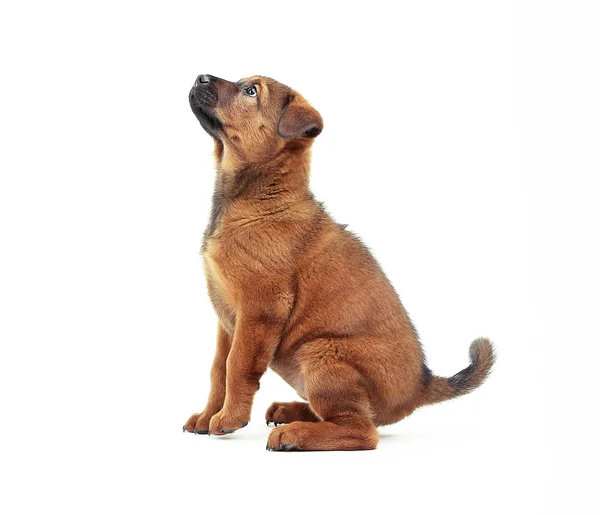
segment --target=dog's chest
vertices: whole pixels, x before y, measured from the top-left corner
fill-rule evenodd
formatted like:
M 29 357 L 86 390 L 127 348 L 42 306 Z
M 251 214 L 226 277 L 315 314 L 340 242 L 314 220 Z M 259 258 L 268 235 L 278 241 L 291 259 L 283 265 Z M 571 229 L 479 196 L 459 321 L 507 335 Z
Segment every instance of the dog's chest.
M 224 325 L 232 332 L 235 325 L 235 320 L 238 309 L 239 287 L 228 273 L 228 265 L 222 252 L 220 246 L 216 241 L 210 239 L 205 242 L 202 253 L 205 274 L 210 298 L 217 314 Z
M 294 303 L 293 276 L 293 245 L 282 236 L 266 230 L 265 224 L 227 224 L 222 221 L 213 236 L 205 239 L 202 249 L 203 262 L 210 297 L 215 310 L 223 326 L 232 334 L 235 330 L 235 324 L 243 309 L 255 315 L 267 312 L 271 318 L 285 320 Z

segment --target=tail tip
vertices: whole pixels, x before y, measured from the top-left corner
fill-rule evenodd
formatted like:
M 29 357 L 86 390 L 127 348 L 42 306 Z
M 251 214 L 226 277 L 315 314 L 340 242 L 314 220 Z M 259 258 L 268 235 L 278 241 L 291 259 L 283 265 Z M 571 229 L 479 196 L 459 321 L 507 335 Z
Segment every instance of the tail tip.
M 480 337 L 472 342 L 469 349 L 469 357 L 471 362 L 475 365 L 483 365 L 483 368 L 489 370 L 495 361 L 495 352 L 493 344 L 488 338 Z

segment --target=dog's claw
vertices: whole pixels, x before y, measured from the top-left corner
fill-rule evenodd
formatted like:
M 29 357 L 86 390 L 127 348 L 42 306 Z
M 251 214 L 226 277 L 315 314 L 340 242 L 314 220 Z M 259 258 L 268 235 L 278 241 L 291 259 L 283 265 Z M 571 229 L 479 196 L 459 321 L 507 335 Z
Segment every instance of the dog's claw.
M 186 431 L 186 427 L 184 424 L 183 429 L 182 427 L 184 434 Z
M 278 451 L 291 451 L 300 449 L 295 445 L 293 444 L 282 444 L 277 447 L 277 448 L 271 450 Z
M 247 426 L 248 425 L 248 421 L 244 422 L 239 428 L 233 429 L 225 429 L 219 428 L 219 432 L 221 433 L 228 434 L 232 433 Z

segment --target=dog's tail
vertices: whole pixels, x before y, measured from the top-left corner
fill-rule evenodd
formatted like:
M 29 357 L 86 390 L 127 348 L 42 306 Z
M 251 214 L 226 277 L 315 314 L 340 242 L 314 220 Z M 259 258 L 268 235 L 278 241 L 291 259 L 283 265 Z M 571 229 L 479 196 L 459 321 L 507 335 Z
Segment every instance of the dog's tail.
M 468 393 L 480 386 L 484 381 L 490 372 L 491 368 L 495 361 L 494 349 L 490 341 L 485 338 L 477 338 L 471 345 L 469 351 L 470 360 L 471 362 L 469 366 L 449 378 L 435 376 L 431 376 L 426 379 L 421 399 L 419 405 L 422 406 L 433 404 L 454 398 Z

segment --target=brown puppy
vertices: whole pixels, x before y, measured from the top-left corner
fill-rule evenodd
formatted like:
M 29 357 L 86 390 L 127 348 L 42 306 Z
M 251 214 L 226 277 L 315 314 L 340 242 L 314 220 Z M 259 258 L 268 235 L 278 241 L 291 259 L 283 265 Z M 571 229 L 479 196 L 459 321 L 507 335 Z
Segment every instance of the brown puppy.
M 352 450 L 376 448 L 378 437 L 376 426 L 394 423 L 411 414 L 418 407 L 443 401 L 469 392 L 483 383 L 495 359 L 490 341 L 478 338 L 470 345 L 470 366 L 450 378 L 434 377 L 428 368 L 414 328 L 396 293 L 373 257 L 358 238 L 333 221 L 309 190 L 310 146 L 323 127 L 321 115 L 298 93 L 267 77 L 254 77 L 233 83 L 208 75 L 200 75 L 189 95 L 190 104 L 204 129 L 214 138 L 217 175 L 211 218 L 204 236 L 202 252 L 210 297 L 219 318 L 217 348 L 211 372 L 211 391 L 204 411 L 189 418 L 183 429 L 193 433 L 223 435 L 244 427 L 250 419 L 252 403 L 262 375 L 270 365 L 306 402 L 274 403 L 266 413 L 267 423 L 286 424 L 271 431 L 266 448 L 273 450 Z

